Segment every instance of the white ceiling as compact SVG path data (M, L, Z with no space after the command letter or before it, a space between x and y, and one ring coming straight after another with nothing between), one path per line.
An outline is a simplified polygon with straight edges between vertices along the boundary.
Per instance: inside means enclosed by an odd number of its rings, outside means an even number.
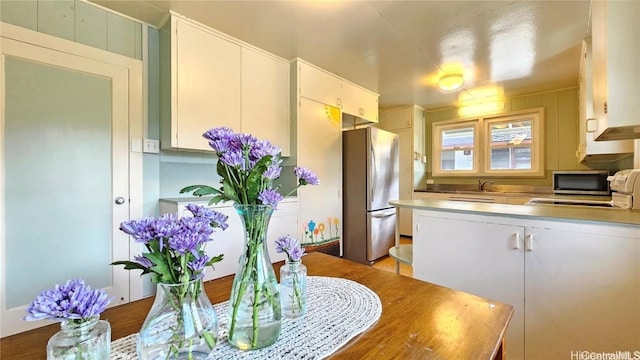
M90 0L106 7L157 26L166 20L169 9L284 58L291 59L298 57L380 94L380 108L414 104L430 109L456 104L460 91L444 94L436 85L439 72L450 64L463 64L465 77L464 92L473 93L473 88L491 85L502 87L506 96L577 86L581 40L589 35L590 1L222 1Z

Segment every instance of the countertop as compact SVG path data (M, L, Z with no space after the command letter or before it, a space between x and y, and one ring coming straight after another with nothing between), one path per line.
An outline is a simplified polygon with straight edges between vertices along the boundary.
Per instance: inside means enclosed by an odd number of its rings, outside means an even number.
M571 206L537 205L536 206L467 202L440 200L419 200L395 200L390 202L391 205L402 208L420 209L467 213L474 213L519 218L551 220L564 220L609 223L632 226L640 226L640 211L636 210Z
M303 258L310 276L331 276L349 279L367 286L379 296L383 307L381 317L373 326L354 338L328 358L333 359L501 359L503 355L503 338L513 313L513 306L433 284L313 251ZM58 323L48 326L0 339L1 359L44 359L47 340L60 329ZM154 299L148 298L108 309L100 316L110 322L113 340L138 332ZM228 300L233 279L233 275L204 283L206 292L213 304ZM281 264L274 264L277 275Z
M191 203L200 204L207 204L213 196L205 196L199 197L195 197L184 197L164 198L160 198L158 202L171 203L169 204L182 205ZM290 196L285 198L280 202L286 203L293 202L297 202L298 198L295 196ZM234 202L222 202L224 203L215 204L214 207L228 206L232 206Z

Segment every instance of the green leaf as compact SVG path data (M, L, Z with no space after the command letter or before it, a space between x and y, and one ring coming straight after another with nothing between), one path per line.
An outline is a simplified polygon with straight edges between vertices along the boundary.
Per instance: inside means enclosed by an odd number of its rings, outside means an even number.
M222 201L227 200L227 197L223 194L224 195L219 195L215 196L209 201L208 205L216 204Z
M161 282L166 282L170 283L174 282L171 271L170 266L166 261L164 254L151 252L152 253L145 253L145 257L146 257L156 265L150 268L152 271L160 276Z
M241 203L241 202L238 197L238 195L235 189L231 184L230 182L225 179L223 183L223 191L227 199L234 201L237 203Z
M192 185L184 188L180 190L180 193L186 193L193 192L194 197L195 196L203 196L213 194L219 194L222 192L218 189L216 189L210 186L204 185Z
M207 262L205 266L212 266L214 263L222 261L224 256L223 253L212 258Z
M139 269L148 272L148 269L144 266L136 262L128 261L117 261L110 264L113 265L124 265L125 270Z

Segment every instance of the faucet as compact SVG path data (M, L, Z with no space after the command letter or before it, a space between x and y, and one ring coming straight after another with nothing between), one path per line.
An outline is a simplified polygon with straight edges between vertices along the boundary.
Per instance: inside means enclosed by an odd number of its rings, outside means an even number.
M491 181L486 181L478 180L478 185L477 190L479 191L483 191L485 190L485 186L487 183L492 184L494 183Z

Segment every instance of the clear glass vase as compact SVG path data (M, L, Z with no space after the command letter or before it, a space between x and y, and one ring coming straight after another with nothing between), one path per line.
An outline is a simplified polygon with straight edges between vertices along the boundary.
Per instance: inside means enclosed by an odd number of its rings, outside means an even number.
M228 324L229 328L228 340L231 345L243 350L248 350L262 348L273 344L278 338L281 328L281 311L278 285L274 270L268 254L266 240L267 228L274 208L267 205L248 205L236 204L234 206L242 221L244 229L244 250L239 261L239 267L234 278L229 305Z
M307 295L307 271L306 266L299 261L288 261L280 268L280 293L282 312L283 316L290 318L296 318L304 315L307 311L307 305L306 301Z
M47 345L47 359L52 360L95 360L110 359L111 332L110 325L106 320L99 320L99 315L87 321L79 323L69 320L61 322L61 330L50 338Z
M155 300L140 330L137 345L137 354L139 359L205 359L214 348L218 338L218 323L216 314L211 303L204 290L202 278L181 284L157 284L157 288Z

